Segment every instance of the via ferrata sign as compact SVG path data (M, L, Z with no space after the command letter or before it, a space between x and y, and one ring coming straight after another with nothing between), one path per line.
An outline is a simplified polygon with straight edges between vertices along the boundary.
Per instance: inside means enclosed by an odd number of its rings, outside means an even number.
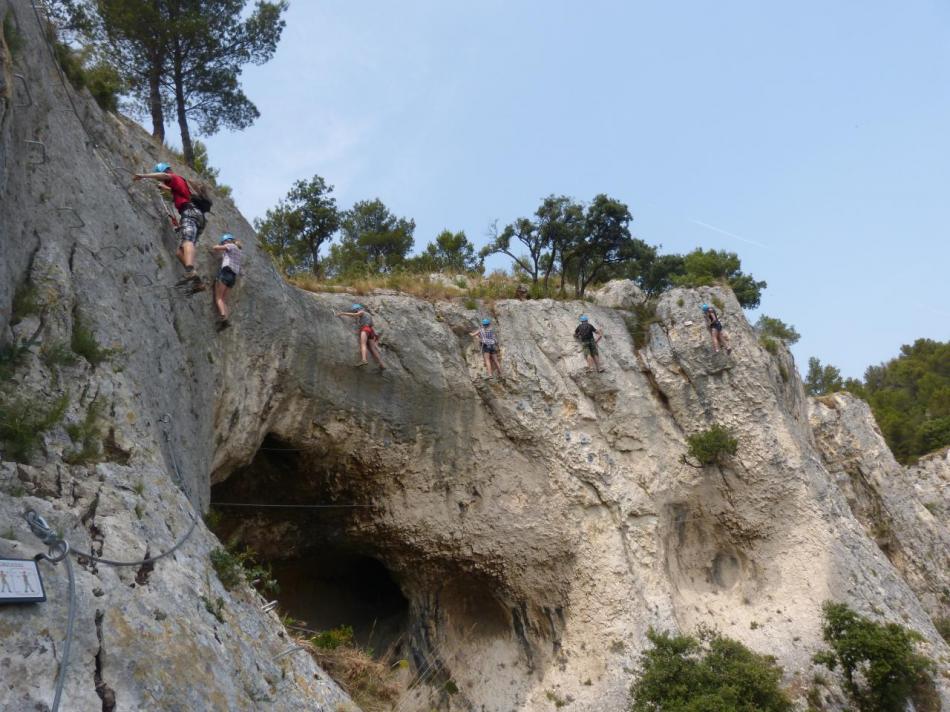
M9 603L23 603L42 602L46 600L45 594L36 561L28 559L0 559L0 604Z

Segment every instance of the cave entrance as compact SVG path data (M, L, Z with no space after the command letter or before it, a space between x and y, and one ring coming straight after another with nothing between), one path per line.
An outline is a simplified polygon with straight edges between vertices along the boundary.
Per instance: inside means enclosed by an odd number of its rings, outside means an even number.
M361 472L347 472L347 462L334 454L313 449L302 450L269 436L250 464L235 471L227 480L211 486L214 531L224 543L253 548L257 562L269 566L280 590L271 596L278 601L280 612L295 619L300 628L319 632L347 626L352 628L354 643L379 655L406 655L409 624L409 603L388 567L372 533L376 510L370 505L368 495L360 486Z

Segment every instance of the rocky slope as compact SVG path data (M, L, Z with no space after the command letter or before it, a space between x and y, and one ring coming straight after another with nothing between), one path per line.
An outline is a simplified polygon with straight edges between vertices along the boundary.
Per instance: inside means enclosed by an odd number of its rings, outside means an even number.
M135 124L104 113L61 83L27 3L0 0L0 17L10 10L26 42L0 79L1 325L6 341L35 339L9 385L37 411L68 393L69 407L28 464L6 461L0 469L0 556L31 556L43 548L22 523L21 511L33 506L78 549L129 560L164 551L181 538L211 500L348 505L333 516L299 517L283 512L228 513L226 526L275 561L330 548L383 562L409 604L404 633L411 666L427 680L403 700L403 709L547 710L564 701L574 710L623 710L648 627L688 630L706 623L780 659L796 692L808 685L811 656L820 645L819 608L824 599L845 600L862 612L905 623L926 637L925 648L939 662L945 706L950 653L930 620L948 611L938 592L947 567L925 553L947 556L946 519L906 532L925 515L913 504L895 504L889 523L900 546L900 559L868 533L869 520L840 472L852 472L849 433L871 427L867 418L829 420L813 437L806 399L789 353L762 350L730 292L674 290L660 299L654 324L637 324L638 294L627 285L612 285L599 305L546 301L481 303L477 310L387 293L360 297L376 314L389 369L383 375L356 368L353 329L333 315L353 299L345 294L308 294L285 284L256 245L252 230L228 201L218 200L202 244L228 230L245 242L249 269L234 295L234 327L216 336L210 300L175 295L174 235L164 226L155 188L129 182L130 173L167 157ZM119 569L77 560L78 620L63 709L346 709L346 696L291 641L275 616L250 589L225 592L207 560L216 539L200 522L180 550L151 567ZM0 624L1 707L24 708L50 702L65 623L65 581L62 569L43 566L50 600L38 606L4 608ZM108 462L67 465L73 446L63 425L81 422L93 401L104 407ZM697 468L683 462L687 437L716 423L733 428L741 445L727 465ZM493 315L502 341L506 379L486 382L467 331L485 313ZM104 363L49 366L52 347L67 342L81 325L116 352ZM582 308L607 335L602 343L607 373L588 374L570 336ZM712 353L696 307L719 298L736 347L733 356ZM17 321L10 309L15 290L35 286L42 309ZM897 470L889 469L886 502L915 497ZM933 465L915 481L946 481L944 465ZM221 598L221 622L204 604Z

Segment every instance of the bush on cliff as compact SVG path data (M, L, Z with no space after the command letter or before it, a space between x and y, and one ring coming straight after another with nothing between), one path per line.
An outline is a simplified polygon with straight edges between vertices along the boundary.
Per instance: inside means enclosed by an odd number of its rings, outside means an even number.
M649 631L648 637L653 646L642 654L640 661L640 679L631 687L633 701L629 712L786 712L792 709L792 704L780 686L782 671L773 658L755 653L739 642L703 628L695 637Z
M844 604L827 602L823 606L823 638L832 648L815 656L815 662L834 670L840 665L844 676L843 687L861 712L904 712L908 701L912 701L919 712L941 709L935 700L931 675L933 663L915 650L916 643L924 639L921 635L895 623L880 624L860 615Z

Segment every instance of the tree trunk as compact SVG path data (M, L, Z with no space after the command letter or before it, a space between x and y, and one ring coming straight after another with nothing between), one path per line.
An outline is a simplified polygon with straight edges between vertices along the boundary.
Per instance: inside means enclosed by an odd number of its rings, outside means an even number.
M165 138L164 117L162 101L160 89L160 81L163 61L161 57L154 57L151 61L151 66L149 70L149 106L153 126L152 135L162 143Z
M176 39L174 53L174 75L175 99L178 122L180 130L184 160L189 167L194 168L194 152L187 117L183 81L182 60L180 46Z

